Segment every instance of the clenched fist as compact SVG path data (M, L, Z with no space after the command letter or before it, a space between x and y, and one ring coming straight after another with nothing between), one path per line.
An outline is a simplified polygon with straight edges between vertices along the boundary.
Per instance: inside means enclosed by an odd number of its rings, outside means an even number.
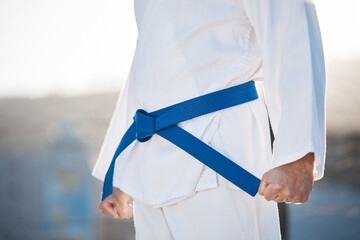
M268 171L263 175L259 188L258 193L264 196L266 200L270 201L281 202L305 203L308 199L311 192L313 188L313 183L314 179L313 177L314 157L314 153L309 153L302 158L298 160L275 168Z
M104 215L107 215L112 217L116 219L124 219L133 217L133 207L132 209L133 198L129 195L122 191L118 188L114 187L113 189L113 193L102 201L99 205L99 209L101 210Z

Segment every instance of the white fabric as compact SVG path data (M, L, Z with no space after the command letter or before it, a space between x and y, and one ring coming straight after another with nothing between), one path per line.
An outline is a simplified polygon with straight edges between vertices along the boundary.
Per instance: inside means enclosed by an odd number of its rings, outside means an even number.
M135 200L133 206L134 212L135 240L169 240L173 239L182 240L197 240L201 239L212 240L226 239L227 240L273 240L280 239L279 222L277 218L276 203L263 201L263 198L259 195L253 198L242 191L240 191L221 186L201 191L177 203L162 207L156 208Z
M310 2L301 0L209 0L205 1L183 0L135 0L135 12L138 28L138 37L137 46L128 78L120 94L98 158L92 173L96 178L103 180L119 141L132 122L137 109L142 108L149 112L204 94L246 82L252 79L263 82L267 107L261 99L184 121L179 125L258 177L271 168L297 160L309 152L315 152L315 166L314 175L316 180L322 177L324 168L325 148L325 116L324 109L325 81L324 64L320 33L314 5ZM165 206L190 196L196 191L218 186L215 172L182 150L155 134L149 141L142 143L135 141L118 157L115 167L114 184L137 200L153 206ZM268 122L268 113L275 135L274 153L272 156ZM225 187L240 190L230 182L225 181ZM242 221L253 221L252 216L246 216Z

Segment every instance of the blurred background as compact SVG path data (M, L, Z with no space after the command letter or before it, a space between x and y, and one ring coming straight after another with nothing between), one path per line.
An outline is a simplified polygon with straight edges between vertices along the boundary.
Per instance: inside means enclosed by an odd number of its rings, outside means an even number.
M0 222L0 239L134 239L133 220L116 220L102 216L98 210L102 183L92 177L91 173L119 94L128 73L136 43L136 28L133 10L133 1L97 0L0 0ZM305 205L291 205L282 206L282 230L287 239L356 239L360 234L360 93L360 0L317 0L316 4L323 39L327 70L327 159L324 178L316 183L310 199Z

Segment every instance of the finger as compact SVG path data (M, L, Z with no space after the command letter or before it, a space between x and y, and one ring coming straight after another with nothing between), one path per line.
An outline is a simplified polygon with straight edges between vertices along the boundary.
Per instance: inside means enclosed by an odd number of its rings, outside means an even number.
M279 193L273 200L278 203L285 202L286 199L281 195Z
M104 202L101 202L99 205L99 209L100 209L103 215L110 215L109 211L107 211L109 210L105 208Z
M102 204L101 205L100 203L99 208L104 216L105 214L106 216L105 210Z
M258 192L260 195L264 196L264 192L268 185L268 184L267 180L263 178L260 183L259 187Z
M279 193L279 191L278 187L273 184L269 184L264 191L264 196L267 201L270 201L275 199Z
M131 211L125 211L127 212L123 211L122 213L118 212L120 220L121 219L128 219L133 217L133 212Z
M116 209L117 214L119 217L119 219L124 219L124 214L118 211L120 210Z
M294 198L293 203L298 204L303 204L304 202L304 201L299 199L295 199Z
M131 218L133 214L133 209L129 204L128 202L124 202L124 203L118 205L116 209L116 210L118 213L120 218L122 219L127 218Z

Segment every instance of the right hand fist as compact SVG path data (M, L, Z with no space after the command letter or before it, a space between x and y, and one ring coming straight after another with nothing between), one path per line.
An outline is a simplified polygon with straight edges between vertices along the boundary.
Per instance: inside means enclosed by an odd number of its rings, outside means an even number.
M314 161L315 161L313 153L309 153L297 161L291 162L272 169L265 173L264 174L261 181L258 192L259 194L264 196L267 201L284 202L288 203L292 202L298 204L305 203L308 199L313 188L313 182L314 178L313 175Z
M133 217L133 210L132 206L133 202L133 198L129 195L119 189L120 188L113 187L113 193L102 201L99 205L99 208L105 216L106 215L113 217L115 219L124 219Z

